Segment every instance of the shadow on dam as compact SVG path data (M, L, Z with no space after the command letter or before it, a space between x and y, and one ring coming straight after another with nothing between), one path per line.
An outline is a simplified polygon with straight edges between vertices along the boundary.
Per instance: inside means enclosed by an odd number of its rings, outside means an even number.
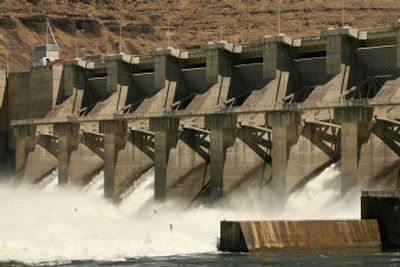
M159 203L153 202L154 186L154 170L150 169L139 178L122 196L123 200L117 206L103 199L103 173L99 173L85 186L80 189L64 187L60 188L57 184L57 170L37 184L13 186L8 184L0 184L0 211L9 214L0 219L1 236L0 243L2 250L0 261L16 260L31 264L41 262L75 260L122 260L133 257L164 256L200 253L217 253L220 220L238 220L339 219L359 218L359 194L350 194L343 199L340 188L340 173L337 164L333 164L311 180L302 188L291 194L283 207L278 208L268 189L247 189L232 195L219 204L212 207L201 205L189 208L173 201Z

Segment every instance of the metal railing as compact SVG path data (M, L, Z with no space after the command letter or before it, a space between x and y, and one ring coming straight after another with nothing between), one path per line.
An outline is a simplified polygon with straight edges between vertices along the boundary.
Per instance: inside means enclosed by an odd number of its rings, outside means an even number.
M15 120L11 121L11 126L36 125L41 125L61 123L83 123L116 120L135 120L168 117L176 118L197 117L202 117L217 114L235 114L240 115L244 114L261 113L276 111L296 111L319 110L326 110L343 107L383 107L400 106L400 99L382 101L373 99L364 98L362 99L348 99L332 102L323 102L307 103L303 102L299 103L277 103L277 104L265 107L218 107L210 109L205 109L196 111L190 110L180 110L172 111L162 110L158 112L136 112L128 114L115 113L111 115L101 116L85 116L71 115L64 118L50 119L43 118L39 119Z

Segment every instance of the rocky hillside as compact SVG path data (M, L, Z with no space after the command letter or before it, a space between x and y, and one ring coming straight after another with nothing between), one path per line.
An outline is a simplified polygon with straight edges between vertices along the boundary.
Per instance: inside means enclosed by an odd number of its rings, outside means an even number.
M44 22L49 19L62 50L62 58L71 60L75 55L75 35L78 30L79 43L79 55L104 53L108 50L111 54L118 52L121 32L122 32L122 52L134 54L150 53L154 48L170 45L181 48L190 47L221 39L236 42L246 42L258 39L267 34L278 34L278 9L281 15L281 32L291 35L302 35L317 34L328 27L342 25L342 15L346 24L361 28L386 26L400 19L400 0L344 0L344 10L342 14L342 0L285 0L281 3L277 0L17 0L0 0L0 68L5 67L7 46L10 52L10 63L13 70L22 70L30 67L33 55L33 49L36 44L45 42L45 29Z

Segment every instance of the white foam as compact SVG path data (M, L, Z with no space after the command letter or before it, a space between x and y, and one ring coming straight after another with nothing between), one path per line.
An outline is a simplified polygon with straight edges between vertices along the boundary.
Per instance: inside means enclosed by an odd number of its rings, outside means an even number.
M94 177L93 178L88 184L81 189L84 193L100 198L103 196L104 175L104 172L102 171Z
M46 261L63 261L84 259L103 260L116 260L144 256L161 256L194 253L217 252L216 246L219 233L219 220L298 219L358 217L357 205L352 205L346 200L347 207L339 200L339 190L337 183L339 173L336 166L331 166L317 178L307 184L303 190L292 195L283 211L273 210L274 204L268 195L268 191L254 190L233 197L222 206L215 208L197 207L190 210L179 209L177 203L169 202L160 204L152 203L154 176L154 171L150 170L137 181L132 188L123 195L124 201L118 208L98 196L102 186L102 174L83 190L61 189L56 187L51 190L42 190L20 187L16 188L9 185L0 185L0 261L15 260L31 263ZM347 211L343 212L345 206Z
M37 186L38 189L42 189L47 191L50 190L54 190L58 188L58 168L56 168L53 172L42 180Z

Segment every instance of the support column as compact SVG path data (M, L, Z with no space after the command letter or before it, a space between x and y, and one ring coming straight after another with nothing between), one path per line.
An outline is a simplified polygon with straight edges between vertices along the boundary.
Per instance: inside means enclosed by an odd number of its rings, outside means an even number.
M68 183L69 172L71 152L76 149L79 141L79 133L80 125L77 123L58 123L54 125L54 133L58 136L59 144L59 152L58 158L59 162L58 173L58 185L64 185Z
M164 88L166 83L166 59L167 55L166 54L166 50L162 49L156 49L154 55L154 84L155 88L160 89Z
M108 61L107 68L107 91L111 94L117 91L119 96L115 107L116 111L123 110L126 104L127 99L128 95L128 90L130 85L132 72L130 65L120 60L113 59L110 61Z
M104 121L100 123L100 132L104 134L104 193L104 197L111 200L115 200L115 186L116 184L115 179L115 175L116 165L118 157L118 151L124 147L126 141L127 123L126 121Z
M157 90L164 90L164 97L163 101L158 102L163 105L159 107L167 111L171 111L173 103L178 100L177 97L184 98L190 95L190 90L187 89L185 80L182 77L182 61L188 58L188 53L170 47L166 49L156 49L154 53L154 85Z
M277 46L278 46L276 38L270 36L266 36L265 38L264 36L263 58L263 78L266 79L275 79L276 77L277 65Z
M329 30L327 31L326 42L326 72L329 74L337 74L341 72L341 67L342 59L341 61L342 49L342 37L341 33L336 30Z
M73 97L74 99L72 108L72 112L74 113L78 112L81 108L84 91L86 87L86 70L82 68L78 65L76 61L68 62L64 65L63 83L62 81L63 86L64 96L67 97Z
M155 132L155 157L154 161L155 175L155 200L160 201L164 201L167 196L167 171L170 149L176 146L178 138L179 119L175 118L170 118L166 117L164 118L154 118L150 119L150 130Z
M352 34L352 29L349 27L341 27L343 28L336 29L330 28L325 32L326 38L326 74L337 74L341 73L343 64L347 66L353 66L355 65L353 49L350 40L351 36L355 37Z
M218 67L219 63L218 58L218 44L216 44L211 42L207 44L206 49L206 80L207 84L214 84L218 82Z
M290 150L290 148L297 139L298 137L298 129L301 119L301 113L292 111L271 111L266 114L267 125L272 127L272 175L273 173L272 184L277 191L277 195L285 197L290 189L288 186L288 181L287 172Z
M217 44L211 42L206 45L205 53L206 51L206 82L210 85L218 83L218 76L227 77L232 77L232 69L234 54L237 53L233 45L225 42L221 42Z
M350 189L360 184L359 180L363 177L359 177L358 172L358 165L360 157L361 149L362 144L368 141L370 124L372 119L373 112L373 108L367 107L342 107L334 109L334 119L336 123L341 124L341 184L342 192L344 193Z
M28 155L28 150L34 147L36 132L36 126L32 125L25 125L19 126L14 127L15 149L15 171L17 175L22 174L25 168Z
M205 126L210 129L210 164L211 186L211 195L212 199L218 199L223 197L224 187L223 179L225 162L227 149L233 144L235 137L235 131L237 123L237 115L233 114L216 114L214 115L210 115L205 117Z

